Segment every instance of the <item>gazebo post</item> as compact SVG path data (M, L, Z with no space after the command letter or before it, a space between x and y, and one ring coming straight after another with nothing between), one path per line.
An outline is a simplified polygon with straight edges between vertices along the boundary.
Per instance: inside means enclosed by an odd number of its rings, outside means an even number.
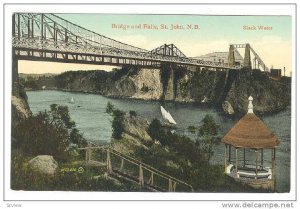
M258 150L256 150L256 162L255 175L256 173L255 179L257 179L258 169Z
M275 149L277 148L273 148L272 151L272 178L274 181L274 191L275 193L276 184L276 180L275 165L275 158L276 154Z
M225 161L224 165L225 163L225 169L224 167L225 174L227 171L227 144L225 144Z
M236 153L236 177L239 178L238 171L238 148L235 147Z
M261 152L261 169L263 169L264 162L264 158L263 155L264 155L263 152L264 154L263 149L262 147Z
M243 149L243 162L244 162L243 166L245 167L246 166L245 157L246 159L245 148L243 148Z
M229 157L228 162L231 163L231 145L229 145L229 154L228 159Z

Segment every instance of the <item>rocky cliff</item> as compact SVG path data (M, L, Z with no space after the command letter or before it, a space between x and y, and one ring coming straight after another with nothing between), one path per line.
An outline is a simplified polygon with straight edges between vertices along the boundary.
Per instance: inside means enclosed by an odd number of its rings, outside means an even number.
M247 109L247 99L251 93L254 98L254 103L257 113L269 113L282 110L290 104L291 96L291 82L290 78L284 77L280 80L273 80L264 73L256 70L241 70L213 71L206 69L189 69L173 65L165 65L160 69L151 69L132 67L128 67L110 72L102 71L70 71L54 77L55 81L53 87L60 90L75 91L100 94L106 96L122 98L129 98L149 100L164 100L180 102L185 102L204 103L215 106L218 108L223 108L225 112L229 114L238 113L244 113Z
M27 97L26 93L21 85L19 85L18 90L19 93L14 95L12 95L11 101L12 107L11 105L12 111L11 110L12 116L11 114L12 119L11 121L12 127L12 135L14 134L14 130L17 125L23 120L24 120L30 116L32 114L27 101Z

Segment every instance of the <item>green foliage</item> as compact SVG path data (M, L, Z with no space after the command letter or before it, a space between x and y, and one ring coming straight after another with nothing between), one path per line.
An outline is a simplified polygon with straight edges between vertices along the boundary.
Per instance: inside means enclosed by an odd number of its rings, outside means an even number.
M111 114L113 113L115 109L114 105L110 102L108 102L106 108L106 113Z
M196 144L198 145L204 154L204 156L207 162L209 162L210 158L212 157L214 153L213 149L215 145L219 144L221 138L218 135L219 126L216 123L213 117L209 115L206 115L202 121L202 125L199 128L199 134L198 132L199 139L198 139Z
M158 119L155 119L150 123L148 131L152 139L154 139L158 140L161 144L161 145L170 147L173 151L183 158L187 160L192 163L198 163L202 161L202 156L200 150L198 146L196 146L196 143L189 138L188 137L176 134L172 134L168 129L163 127Z
M133 118L137 116L137 112L132 110L129 111L130 118Z
M66 74L64 73L62 74L61 74L57 76L55 76L55 86L60 89L63 89L67 87L68 85L68 80L66 78Z
M194 126L188 126L188 131L191 133L196 133L197 128Z
M147 86L143 84L142 89L141 87L141 91L146 93L147 92L151 89Z
M206 135L212 135L214 136L218 134L219 127L214 120L214 118L210 115L206 115L202 121L202 124L199 129L199 135L200 137Z
M150 137L159 141L163 146L167 146L174 150L178 154L184 157L190 162L194 164L208 164L211 157L212 157L214 145L218 144L220 141L220 137L218 136L218 132L219 126L215 122L212 116L206 115L204 119L202 120L202 124L199 129L199 134L198 132L199 138L196 142L185 136L180 135L176 134L172 134L168 129L163 127L159 120L155 119L150 123L148 130ZM188 128L192 131L195 131L195 127L192 126Z
M116 139L120 139L122 138L122 134L124 130L124 117L126 113L117 109L116 108L113 112L112 131L113 129L112 137Z
M100 174L97 172L90 171L85 167L83 173L76 172L62 172L60 169L54 176L44 175L38 173L33 170L28 166L28 162L30 158L24 158L24 153L14 150L12 154L11 169L11 189L15 190L36 191L127 191L132 188L124 182L118 183L111 179L107 179L103 176L101 176L97 179L91 178L94 176ZM70 164L60 164L59 167L62 168L73 168L78 169L78 166Z
M68 108L65 106L60 106L53 104L50 109L50 111L39 112L38 114L34 115L23 121L18 125L14 131L15 138L17 139L15 143L13 143L13 148L21 149L25 155L31 156L42 155L51 155L58 161L64 162L70 160L71 155L70 154L71 145L73 144L77 146L84 146L87 144L86 141L76 128L74 122L70 119Z
M159 120L158 119L154 119L150 124L148 130L148 132L151 138L157 140L163 145L167 145L168 143L166 139L167 137L166 131L163 127Z
M24 86L27 88L34 90L40 89L39 88L39 87L36 81L34 80L29 80L25 82L24 81Z
M118 109L114 107L114 105L108 101L106 109L106 113L111 114L113 118L112 125L112 137L116 139L121 139L123 131L124 131L124 126L125 112ZM133 114L135 113L130 113Z

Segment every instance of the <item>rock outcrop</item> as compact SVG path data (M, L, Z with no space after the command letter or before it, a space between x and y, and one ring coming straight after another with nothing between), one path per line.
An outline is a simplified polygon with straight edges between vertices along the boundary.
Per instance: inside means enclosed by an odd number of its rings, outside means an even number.
M125 116L124 119L123 124L124 130L122 134L122 139L120 140L114 139L111 144L112 148L122 153L129 155L133 155L136 150L142 149L147 150L147 148L148 150L147 143L151 143L152 140L147 131L148 129L149 123L146 119L139 117L134 117L132 118L128 116Z
M216 71L205 69L190 69L166 64L160 69L151 69L132 67L128 67L110 72L102 71L86 71L66 72L53 78L55 81L55 86L58 90L75 91L100 94L106 96L122 98L130 98L148 100L166 100L180 102L188 102L203 103L221 108L225 101L229 102L231 106L230 112L243 113L247 111L247 99L250 94L255 98L256 104L256 109L258 113L269 113L285 109L290 104L291 96L291 82L290 78L285 77L280 80L273 80L264 73L256 70L248 71L239 70ZM227 102L225 107L229 107Z
M230 102L226 101L222 104L222 107L225 114L229 115L233 115L234 114L234 110L231 105Z
M225 99L227 101L231 104L235 111L240 113L245 114L247 110L248 100L249 95L252 95L254 98L254 105L256 113L262 114L276 112L284 109L290 104L291 98L291 83L286 80L278 81L270 79L267 75L259 71L253 71L250 75L246 72L241 72L234 81Z
M28 162L28 166L34 171L44 175L50 176L54 176L57 171L58 165L58 163L54 160L53 156L47 155L39 155L32 159Z
M26 98L19 96L12 96L11 99L11 104L12 112L11 110L12 116L11 114L12 119L11 124L12 122L12 130L22 121L28 118L32 114L31 112L27 101ZM26 97L26 92L25 95Z

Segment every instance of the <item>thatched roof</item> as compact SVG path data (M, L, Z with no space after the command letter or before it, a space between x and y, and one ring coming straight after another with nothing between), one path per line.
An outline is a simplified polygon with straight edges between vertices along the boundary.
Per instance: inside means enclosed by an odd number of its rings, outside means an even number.
M267 126L253 113L248 113L238 121L228 133L223 137L222 142L223 143L231 145L235 147L242 147L258 149L263 148L273 148L279 145L280 142Z

